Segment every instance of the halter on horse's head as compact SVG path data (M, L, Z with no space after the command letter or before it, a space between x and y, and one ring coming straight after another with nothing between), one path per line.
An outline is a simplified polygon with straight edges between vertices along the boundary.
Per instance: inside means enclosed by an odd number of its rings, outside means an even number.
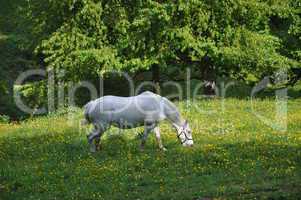
M183 146L185 146L189 147L193 146L192 132L187 121L186 119L183 125L179 127L180 126L176 126L177 130L177 136Z

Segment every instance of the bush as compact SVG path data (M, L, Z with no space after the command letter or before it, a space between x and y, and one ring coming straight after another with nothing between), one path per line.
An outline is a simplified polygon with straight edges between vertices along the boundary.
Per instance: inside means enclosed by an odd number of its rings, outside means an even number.
M10 121L10 117L6 115L0 115L0 123L9 123Z

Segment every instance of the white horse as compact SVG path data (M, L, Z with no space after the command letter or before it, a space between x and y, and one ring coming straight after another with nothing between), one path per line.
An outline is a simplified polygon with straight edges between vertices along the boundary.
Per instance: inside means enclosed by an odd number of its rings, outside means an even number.
M193 146L192 132L187 121L183 120L178 110L174 104L166 98L147 91L139 95L130 97L108 96L104 96L98 99L91 101L84 106L84 114L85 118L82 122L82 124L87 124L92 123L95 127L87 137L90 145L90 151L94 152L99 149L100 138L107 129L112 125L119 128L126 129L144 126L144 132L141 144L141 149L143 150L147 138L150 132L154 130L157 141L161 150L166 150L162 143L159 127L157 126L160 121L167 119L177 130L177 136L183 146Z

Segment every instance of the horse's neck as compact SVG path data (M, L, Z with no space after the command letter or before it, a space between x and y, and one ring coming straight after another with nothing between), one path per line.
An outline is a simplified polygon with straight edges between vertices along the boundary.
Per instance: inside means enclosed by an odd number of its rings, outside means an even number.
M173 113L172 115L168 116L168 118L171 122L172 124L178 127L181 127L183 123L183 121L179 113Z
M179 127L181 127L183 123L183 121L179 112L177 108L173 103L166 99L165 100L165 114L168 120L173 124Z

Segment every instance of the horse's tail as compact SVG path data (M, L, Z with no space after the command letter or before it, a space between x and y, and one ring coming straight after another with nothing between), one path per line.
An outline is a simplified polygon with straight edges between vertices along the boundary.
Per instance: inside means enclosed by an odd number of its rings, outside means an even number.
M82 126L87 125L91 123L91 119L90 121L88 110L90 109L88 109L90 102L88 103L84 106L84 118L85 119L81 120L81 124Z

